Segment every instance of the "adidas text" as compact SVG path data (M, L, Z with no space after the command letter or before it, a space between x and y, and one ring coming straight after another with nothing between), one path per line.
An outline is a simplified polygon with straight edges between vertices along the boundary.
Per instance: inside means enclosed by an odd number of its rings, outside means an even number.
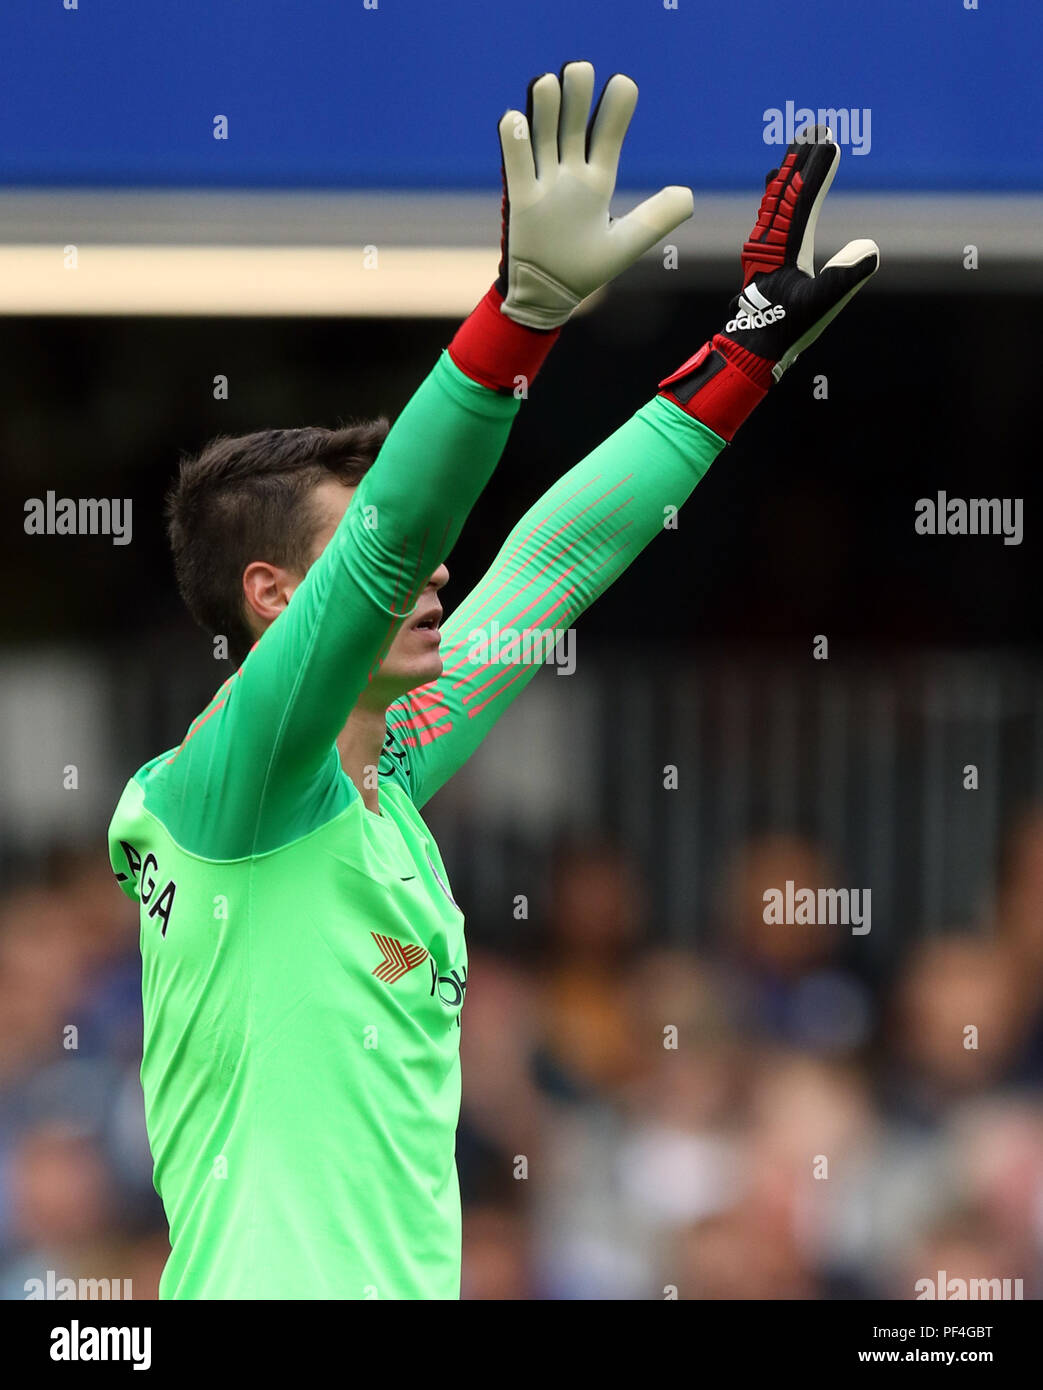
M743 331L765 327L785 318L786 312L782 305L776 305L762 311L758 311L753 314L741 313L736 317L728 322L725 328L725 332Z

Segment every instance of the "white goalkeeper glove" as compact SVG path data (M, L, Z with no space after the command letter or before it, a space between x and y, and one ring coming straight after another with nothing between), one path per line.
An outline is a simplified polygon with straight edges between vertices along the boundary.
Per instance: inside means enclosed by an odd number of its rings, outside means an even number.
M620 73L608 79L592 117L590 113L595 71L589 62L570 62L562 68L560 78L548 72L529 84L527 114L509 109L499 122L504 187L502 253L497 288L503 300L502 312L518 323L543 331L560 327L584 298L613 279L693 213L693 198L690 188L670 185L617 220L609 215L622 145L638 97L637 84Z

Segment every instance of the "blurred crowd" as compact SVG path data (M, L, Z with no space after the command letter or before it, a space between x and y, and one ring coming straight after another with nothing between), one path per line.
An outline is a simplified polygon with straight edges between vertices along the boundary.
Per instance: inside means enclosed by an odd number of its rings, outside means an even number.
M722 871L717 922L704 952L666 947L649 920L640 872L616 844L564 846L556 856L541 921L519 922L511 953L472 942L462 1034L464 1101L457 1149L464 1213L463 1296L468 1299L913 1299L930 1279L1005 1279L1027 1300L1043 1296L1043 811L1024 817L1008 841L989 918L914 941L884 976L865 967L858 937L838 926L771 925L764 921L763 890L792 880L798 888L841 882L822 847L792 834L767 834L742 844ZM0 898L0 1297L25 1299L28 1280L56 1276L131 1279L134 1298L154 1298L168 1246L162 1210L153 1189L139 1082L141 1027L136 910L117 890L105 858L69 854L42 879Z

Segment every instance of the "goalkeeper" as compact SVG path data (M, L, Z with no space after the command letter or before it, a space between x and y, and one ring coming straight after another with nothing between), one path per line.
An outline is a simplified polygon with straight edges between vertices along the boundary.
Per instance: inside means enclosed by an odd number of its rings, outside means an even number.
M691 214L690 190L669 187L616 222L608 216L620 151L637 88L620 74L609 80L592 119L593 69L578 62L531 84L527 115L510 111L500 123L505 189L500 278L459 330L380 446L382 426L268 432L215 443L183 468L168 507L180 589L195 617L228 636L240 665L175 747L150 760L128 783L109 829L111 863L123 890L140 904L144 1016L142 1079L155 1182L170 1224L171 1252L161 1283L161 1298L458 1298L460 1283L460 1204L453 1149L460 1102L459 1023L468 980L463 918L420 809L475 748L537 668L468 660L475 630L566 628L660 530L665 507L686 498L753 406L877 266L873 243L854 243L813 276L813 229L840 152L823 130L791 149L771 177L743 261L743 284L721 332L662 384L658 395L555 486L514 528L489 572L444 626L439 595L449 575L443 562L500 456L517 409L517 378L531 382L573 308Z

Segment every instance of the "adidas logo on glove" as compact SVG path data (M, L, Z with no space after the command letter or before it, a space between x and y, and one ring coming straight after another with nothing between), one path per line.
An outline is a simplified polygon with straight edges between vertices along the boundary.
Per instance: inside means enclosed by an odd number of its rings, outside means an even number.
M769 300L752 283L739 297L740 313L726 324L724 332L731 332L762 328L781 320L786 316L785 308L781 304L773 306Z

